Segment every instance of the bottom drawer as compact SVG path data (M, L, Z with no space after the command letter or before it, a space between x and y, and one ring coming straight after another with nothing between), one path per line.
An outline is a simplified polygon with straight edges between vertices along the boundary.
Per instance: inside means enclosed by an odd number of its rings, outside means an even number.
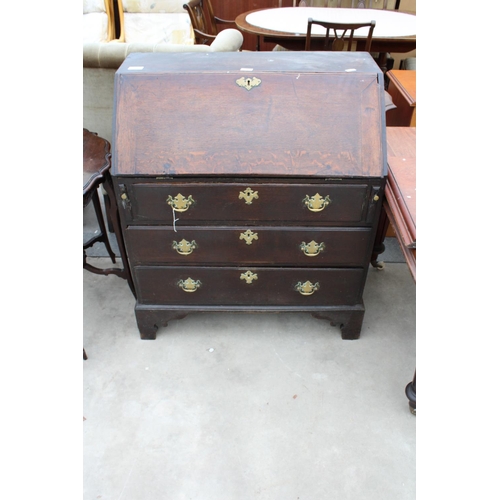
M150 266L138 266L133 269L139 303L147 305L289 305L297 306L306 305L322 305L326 306L345 305L354 305L360 303L364 282L364 272L362 268L346 269L288 268L210 267L194 267L174 266L170 267Z

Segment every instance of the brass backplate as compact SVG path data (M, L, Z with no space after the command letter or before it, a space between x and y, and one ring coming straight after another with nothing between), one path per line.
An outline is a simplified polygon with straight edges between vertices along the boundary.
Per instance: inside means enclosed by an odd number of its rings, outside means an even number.
M187 240L183 239L179 242L178 242L174 240L172 244L172 248L176 250L180 255L190 255L197 247L195 240L188 242Z
M176 211L180 212L184 212L188 210L190 206L194 203L194 200L190 194L188 198L184 197L180 192L178 195L173 198L170 194L165 202L169 205Z
M315 256L319 255L319 253L325 249L325 245L322 241L322 243L318 243L313 240L312 241L308 243L302 242L300 246L300 248L306 256L314 257Z
M310 211L317 212L321 211L329 205L331 201L328 195L324 198L318 193L312 197L309 197L307 194L303 201L303 202Z
M190 278L185 279L187 280L179 280L177 284L183 291L188 292L195 292L201 285L201 281L199 280L194 280Z
M311 295L320 288L319 283L318 281L314 284L309 281L304 282L306 283L298 282L295 286L295 288L300 294L305 295Z

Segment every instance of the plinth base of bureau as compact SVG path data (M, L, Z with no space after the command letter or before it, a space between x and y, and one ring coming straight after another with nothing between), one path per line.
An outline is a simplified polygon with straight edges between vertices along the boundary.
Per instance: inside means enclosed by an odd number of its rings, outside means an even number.
M182 319L191 313L204 312L256 313L288 313L292 312L299 313L310 313L313 317L330 321L331 326L340 326L342 339L347 340L359 339L365 311L364 304L347 307L320 307L308 308L287 306L283 307L264 306L248 308L240 306L208 306L204 307L174 306L143 306L138 304L135 308L136 319L142 340L155 340L158 328L167 326L171 320Z

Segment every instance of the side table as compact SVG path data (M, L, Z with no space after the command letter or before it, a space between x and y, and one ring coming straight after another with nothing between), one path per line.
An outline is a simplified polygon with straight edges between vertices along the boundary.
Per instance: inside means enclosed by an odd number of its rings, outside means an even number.
M135 297L135 290L131 276L128 261L125 257L125 248L118 218L118 212L110 173L111 161L110 145L108 141L83 128L83 209L92 201L99 227L101 232L83 244L83 268L96 274L105 275L113 274L127 281L132 292ZM113 263L117 261L110 244L102 212L98 191L101 184L108 194L106 198L107 205L106 210L114 228L118 246L122 258L123 268L113 268L101 269L91 265L86 260L86 250L98 242L103 242Z
M395 230L396 236L413 279L416 283L416 127L386 127L387 143L388 176L383 203L383 210L380 218L371 262L376 267L380 267L376 257L385 250L383 243L389 222ZM413 379L406 387L406 393L412 413L416 414L416 370Z
M387 91L391 96L396 108L386 115L386 123L388 127L416 127L416 70L391 70L385 74L389 82L388 84Z

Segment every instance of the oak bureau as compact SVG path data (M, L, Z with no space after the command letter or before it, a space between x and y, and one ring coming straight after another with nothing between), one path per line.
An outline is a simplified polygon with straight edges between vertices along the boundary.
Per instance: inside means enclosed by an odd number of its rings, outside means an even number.
M359 338L364 315L363 292L373 246L387 172L385 130L383 75L368 53L280 52L130 54L116 73L112 168L113 181L119 206L121 229L137 295L135 312L141 339L154 339L158 328L191 312L223 311L236 312L307 312L340 326L343 339Z

